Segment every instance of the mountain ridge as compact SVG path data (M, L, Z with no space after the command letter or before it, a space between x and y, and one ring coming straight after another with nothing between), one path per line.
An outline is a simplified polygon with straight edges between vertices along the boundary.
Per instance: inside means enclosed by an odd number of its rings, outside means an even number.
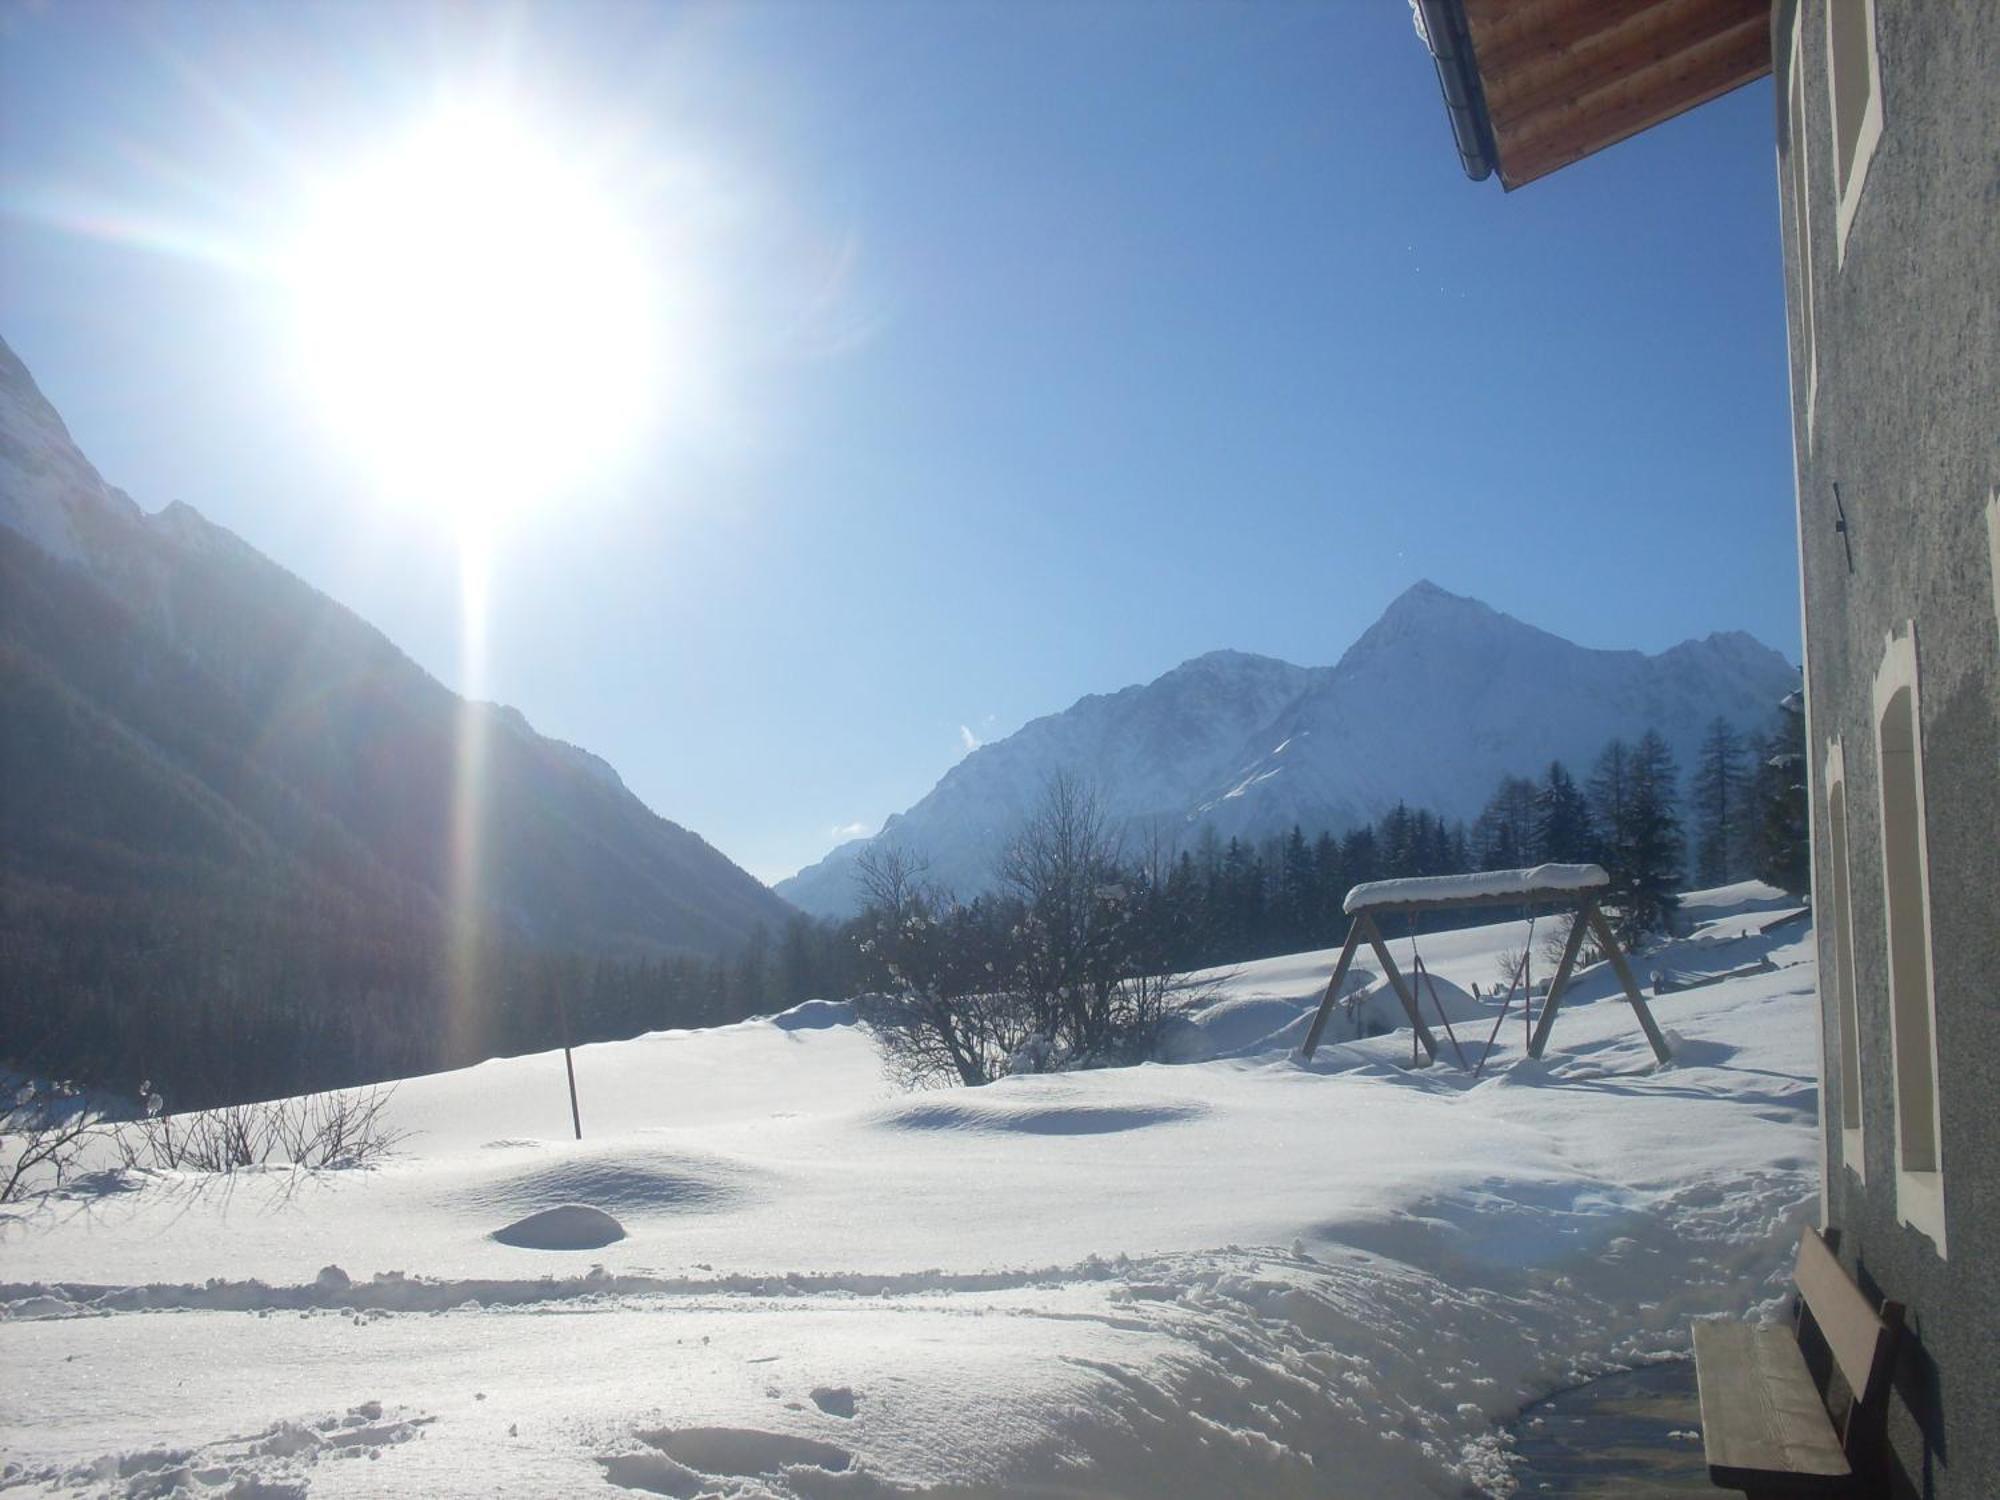
M1606 739L1658 727L1686 764L1707 722L1719 714L1740 728L1761 727L1797 672L1780 654L1741 631L1717 631L1654 653L1585 647L1422 578L1398 595L1330 667L1306 667L1228 648L1193 657L1149 682L1087 696L967 755L926 795L868 839L849 841L774 888L817 916L840 916L854 909L853 862L872 841L894 843L927 860L934 878L963 897L991 887L999 851L1055 771L1076 773L1097 787L1111 826L1125 838L1183 848L1204 836L1258 838L1299 826L1337 830L1372 819L1400 799L1455 817L1472 817L1503 774L1538 774L1555 758L1582 772Z
M490 860L483 920L531 946L615 958L735 952L758 926L778 927L791 908L698 835L648 809L600 756L537 733L518 709L461 700L369 623L181 500L150 513L101 478L13 350L0 339L0 563L7 584L0 610L0 684L10 721L0 782L40 793L8 797L8 880L37 887L90 848L107 881L221 859L220 850L255 847L277 881L316 891L329 882L355 910L435 924L451 892L452 789L460 729L483 725L491 786L483 826ZM128 804L123 822L98 805L91 769L118 782L110 801ZM137 814L148 801L175 808L173 826Z

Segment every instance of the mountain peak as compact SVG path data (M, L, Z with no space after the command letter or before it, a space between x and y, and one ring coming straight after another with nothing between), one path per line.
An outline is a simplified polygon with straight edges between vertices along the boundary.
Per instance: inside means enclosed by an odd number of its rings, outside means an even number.
M12 348L0 338L0 522L56 557L73 562L83 561L104 529L137 519L140 510L125 494L110 487L76 448L63 421Z
M1422 615L1498 616L1499 612L1479 600L1448 591L1428 579L1419 579L1394 599L1384 611L1382 618Z
M1382 652L1395 650L1412 641L1449 642L1456 648L1468 647L1475 641L1492 641L1512 631L1539 636L1546 634L1476 599L1452 593L1423 578L1395 598L1341 659L1348 665Z
M1184 661L1157 680L1164 681L1168 678L1296 671L1295 667L1279 659L1255 653L1226 648L1207 652Z

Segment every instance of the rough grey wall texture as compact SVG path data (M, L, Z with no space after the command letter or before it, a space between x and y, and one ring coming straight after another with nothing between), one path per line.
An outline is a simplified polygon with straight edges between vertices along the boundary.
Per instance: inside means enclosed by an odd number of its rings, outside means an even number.
M1824 0L1801 0L1811 285L1817 333L1818 397L1809 435L1798 319L1807 276L1794 230L1788 97L1794 4L1784 0L1774 13L1803 577L1817 889L1828 890L1830 847L1820 769L1830 739L1842 738L1849 812L1865 1181L1842 1161L1832 922L1820 922L1829 1165L1827 1211L1842 1260L1866 1290L1907 1304L1913 1337L1889 1415L1894 1494L1973 1500L2000 1497L2000 864L2000 636L1984 509L2000 475L2000 4L1989 0L1875 0L1884 128L1839 262ZM1947 1255L1897 1218L1886 933L1872 687L1889 633L1912 619L1916 628L1941 1108ZM1834 484L1838 483L1850 529L1852 570L1835 525Z

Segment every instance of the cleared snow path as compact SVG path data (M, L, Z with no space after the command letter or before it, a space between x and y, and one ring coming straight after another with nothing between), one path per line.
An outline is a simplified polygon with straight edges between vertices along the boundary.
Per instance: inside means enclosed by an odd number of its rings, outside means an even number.
M1775 1302L1817 1175L1810 933L1758 934L1754 888L1698 907L1702 930L1657 959L1677 972L1759 970L1655 1002L1679 1040L1675 1064L1655 1070L1622 1005L1595 1005L1588 975L1559 1023L1548 1063L1518 1065L1518 1027L1477 1084L1451 1069L1406 1072L1407 1036L1339 1045L1302 1067L1284 1049L1288 1020L1316 1003L1332 953L1244 966L1194 1028L1244 1056L910 1096L886 1089L867 1038L837 1006L708 1033L671 1033L577 1052L589 1140L569 1144L560 1057L516 1059L404 1084L393 1104L407 1156L373 1173L125 1180L125 1190L51 1201L0 1226L0 1492L106 1495L648 1494L756 1496L1459 1495L1512 1488L1502 1422L1535 1397L1587 1375L1684 1349L1686 1317ZM614 1217L625 1236L590 1249L521 1249L490 1238L504 1223L571 1204ZM1425 938L1426 959L1456 984L1487 983L1521 923Z

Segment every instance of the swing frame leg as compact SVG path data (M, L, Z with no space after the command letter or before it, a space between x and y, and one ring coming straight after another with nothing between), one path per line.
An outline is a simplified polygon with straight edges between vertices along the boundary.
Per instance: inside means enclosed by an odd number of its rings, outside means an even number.
M1300 1053L1308 1060L1314 1055L1360 943L1367 942L1382 965L1384 975L1413 1025L1413 1035L1429 1061L1435 1061L1438 1049L1436 1040L1419 1013L1415 1000L1389 952L1371 913L1363 911L1352 918L1346 940Z
M1370 913L1364 911L1356 922L1367 922L1365 938L1382 965L1386 977L1412 1024L1415 1038L1425 1054L1424 1066L1436 1061L1438 1053L1437 1041L1419 1013L1415 997L1407 986Z
M1309 1059L1314 1055L1339 994L1341 985L1349 970L1360 940L1359 918L1351 919L1349 930L1332 976L1301 1049L1304 1058Z

